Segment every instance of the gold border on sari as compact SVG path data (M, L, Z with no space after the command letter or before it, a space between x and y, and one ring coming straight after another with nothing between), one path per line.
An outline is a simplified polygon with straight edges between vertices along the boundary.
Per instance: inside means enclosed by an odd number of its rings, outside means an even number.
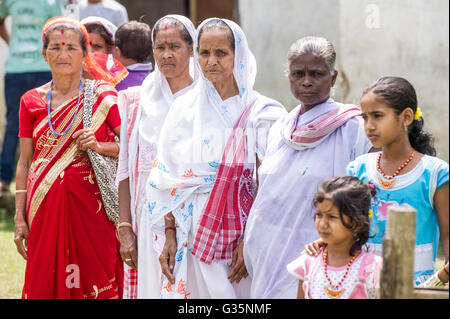
M36 189L30 201L29 209L28 222L30 229L31 229L32 222L39 207L42 203L46 195L55 181L64 169L70 165L76 157L78 149L74 139L61 156L52 166ZM107 95L102 101L93 115L90 127L96 132L105 120L110 108L110 106L116 103L116 96L111 95ZM55 147L61 147L66 144L68 138L70 138L82 121L83 106L79 111L73 125L69 131L58 139ZM97 99L100 93L96 92L94 99ZM73 115L73 112L69 112Z

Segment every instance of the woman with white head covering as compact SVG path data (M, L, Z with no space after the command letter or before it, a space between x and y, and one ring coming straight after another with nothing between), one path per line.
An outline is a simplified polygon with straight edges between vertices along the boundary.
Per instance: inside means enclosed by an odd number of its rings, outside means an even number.
M256 62L248 47L246 37L238 25L229 20L213 18L205 21L198 27L199 37L198 46L194 52L198 57L198 63L202 70L202 76L193 90L174 102L167 116L159 137L157 157L149 178L147 192L149 219L154 228L165 229L166 237L160 261L164 277L161 298L249 298L249 283L242 255L242 242L247 216L252 203L255 187L253 179L254 166L264 158L266 130L286 112L281 104L254 91L253 86L256 74Z
M119 107L121 111L122 123L121 130L121 148L117 178L119 185L119 204L120 216L119 233L121 244L121 256L126 265L125 272L124 298L159 298L161 287L161 274L158 258L160 251L153 246L164 241L164 231L152 231L148 222L148 214L146 210L145 189L147 178L152 167L156 154L159 132L169 110L176 99L183 96L192 89L199 76L199 71L189 68L194 66L192 59L196 36L195 28L190 20L185 17L177 15L168 15L157 21L152 31L153 52L156 64L155 69L144 81L142 86L131 87L119 93Z

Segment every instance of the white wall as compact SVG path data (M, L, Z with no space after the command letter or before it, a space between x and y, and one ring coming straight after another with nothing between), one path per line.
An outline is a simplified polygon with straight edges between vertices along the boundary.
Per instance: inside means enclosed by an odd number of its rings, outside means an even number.
M304 36L311 35L326 37L334 44L337 52L337 62L336 66L340 73L335 91L335 98L342 102L358 104L362 91L379 77L387 75L393 75L405 77L412 83L416 90L425 121L425 129L430 131L435 137L438 156L449 161L449 40L448 0L317 0L313 1L299 0L240 0L239 4L241 24L248 38L249 44L258 62L258 72L255 88L263 94L275 98L285 105L289 111L298 103L290 94L288 82L283 72L285 68L287 50L294 41Z

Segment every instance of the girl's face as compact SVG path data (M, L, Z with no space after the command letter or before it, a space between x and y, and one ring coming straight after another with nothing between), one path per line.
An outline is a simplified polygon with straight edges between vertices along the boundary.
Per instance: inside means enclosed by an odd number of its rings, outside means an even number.
M408 136L407 132L405 130L404 125L408 126L412 123L409 113L408 108L401 113L397 115L394 109L380 100L377 95L370 91L362 97L360 102L362 111L362 116L364 120L364 124L365 132L374 147L379 148L389 145L397 141L401 141Z
M199 40L198 61L201 67L202 71L206 78L214 84L219 83L223 83L233 78L234 60L235 56L228 35L229 30L220 29L216 30L207 30L202 33Z
M48 44L47 49L42 51L43 56L45 60L54 74L69 75L67 74L79 73L82 68L82 64L85 57L85 53L82 48L80 34L73 30L62 29L52 31L48 36L49 41Z
M189 72L189 58L192 56L193 52L192 46L190 46L181 38L181 27L176 25L167 28L161 29L156 33L153 49L154 58L160 70L166 78L178 78L186 72Z
M354 232L346 227L342 222L338 208L334 205L332 201L328 199L325 199L321 202L317 203L315 215L315 227L321 238L329 246L344 248L350 250L350 248L354 242L353 236ZM344 221L348 226L350 223L350 219L347 215L343 214Z
M289 64L289 79L291 92L296 99L302 102L307 109L310 109L316 105L324 102L329 98L331 89L334 85L337 77L337 71L332 74L324 58L312 53L307 53L292 59Z
M90 43L91 52L100 52L105 54L109 54L108 45L104 38L100 35L98 33L92 32L93 33L89 33L89 37Z

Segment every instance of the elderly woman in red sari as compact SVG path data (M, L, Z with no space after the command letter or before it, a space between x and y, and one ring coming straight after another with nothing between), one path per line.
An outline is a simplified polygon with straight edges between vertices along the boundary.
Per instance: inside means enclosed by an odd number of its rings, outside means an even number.
M95 175L88 156L85 152L88 148L103 155L118 157L120 145L111 139L110 132L120 135L120 118L116 102L118 93L107 82L86 80L81 77L83 64L93 67L88 52L89 41L86 29L78 21L63 17L57 17L49 20L45 26L42 35L44 43L42 53L52 72L52 82L26 92L21 99L19 120L20 154L16 176L16 189L15 241L19 253L26 259L25 281L22 294L22 298L120 298L122 294L123 268L119 252L119 244L115 234L115 226L107 217ZM83 128L83 107L92 102L92 115L90 128Z

